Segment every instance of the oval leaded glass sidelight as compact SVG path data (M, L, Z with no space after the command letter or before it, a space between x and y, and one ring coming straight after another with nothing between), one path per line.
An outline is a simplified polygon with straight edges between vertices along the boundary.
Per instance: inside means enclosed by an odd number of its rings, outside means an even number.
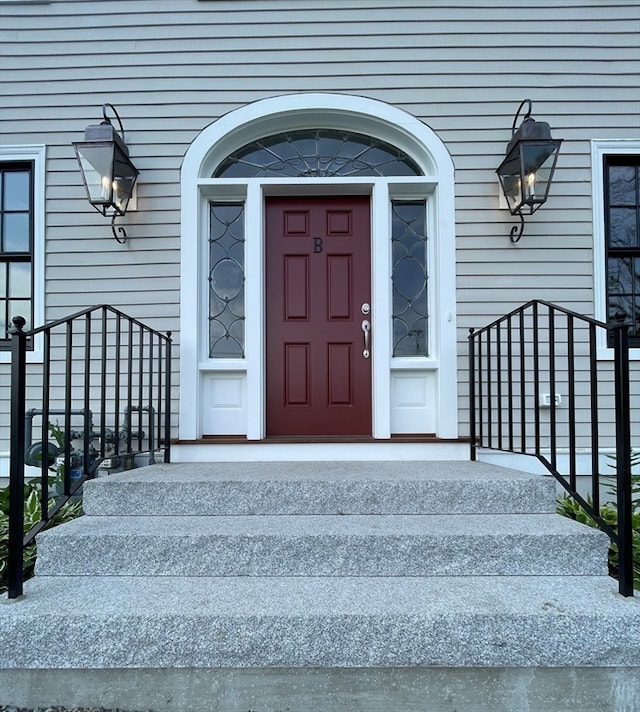
M244 358L245 283L244 264L244 203L210 203L209 273L209 354L211 358Z
M214 172L213 177L238 178L261 177L339 177L394 176L419 176L424 174L417 164L404 152L378 139L357 133L332 129L310 129L286 132L259 139L239 149L227 157Z
M428 319L426 206L425 201L392 201L393 316L393 356L428 356Z

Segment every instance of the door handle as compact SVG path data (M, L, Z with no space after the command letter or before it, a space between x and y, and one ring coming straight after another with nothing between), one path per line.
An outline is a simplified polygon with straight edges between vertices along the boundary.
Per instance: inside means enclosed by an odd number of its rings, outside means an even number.
M363 332L364 338L364 344L363 357L367 360L370 356L369 344L370 338L370 334L371 326L370 321L366 319L362 321L361 326Z

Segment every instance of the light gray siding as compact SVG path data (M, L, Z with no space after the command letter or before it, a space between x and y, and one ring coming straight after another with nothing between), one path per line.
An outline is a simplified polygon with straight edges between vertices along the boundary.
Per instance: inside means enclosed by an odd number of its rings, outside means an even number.
M417 0L331 0L315 3L286 0L122 0L116 3L56 0L48 4L2 4L0 30L2 59L0 128L3 144L47 144L46 223L46 319L55 319L86 306L107 302L159 329L173 331L179 341L179 171L185 151L201 130L226 112L253 101L279 94L312 91L353 93L387 102L418 116L438 134L451 152L456 169L456 229L461 418L464 423L466 333L532 298L548 299L590 316L594 314L590 139L639 137L640 2L633 0L540 0L531 7L499 0L444 0L435 4ZM137 210L124 220L130 241L123 247L116 244L104 219L90 209L84 198L71 142L79 139L86 124L99 122L102 103L114 103L122 117L133 160L141 172ZM565 138L549 203L528 222L521 244L509 244L509 213L499 207L495 170L503 155L515 110L525 97L533 100L534 117L550 122L555 136ZM0 404L6 414L6 391L3 387Z

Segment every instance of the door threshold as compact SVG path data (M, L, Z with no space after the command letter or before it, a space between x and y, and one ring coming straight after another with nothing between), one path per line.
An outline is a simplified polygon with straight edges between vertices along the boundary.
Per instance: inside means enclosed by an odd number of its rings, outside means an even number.
M414 461L441 460L469 461L470 457L469 443L462 439L445 440L432 436L411 435L382 440L356 438L340 439L324 437L312 441L308 438L298 439L267 439L259 441L250 441L245 438L222 436L207 437L191 441L177 440L171 447L171 462L203 462L320 461L391 461L410 460Z
M386 439L378 439L368 436L269 436L261 440L250 440L240 435L204 435L200 438L188 440L180 439L172 440L172 445L245 445L316 444L321 443L325 444L342 443L366 444L413 443L468 443L470 438L462 438L444 439L432 434L398 434Z

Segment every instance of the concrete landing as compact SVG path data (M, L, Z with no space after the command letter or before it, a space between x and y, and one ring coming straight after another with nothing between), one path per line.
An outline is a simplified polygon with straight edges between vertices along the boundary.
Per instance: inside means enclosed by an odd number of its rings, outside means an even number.
M95 707L97 699L103 707L160 712L637 712L640 695L640 668L420 668L273 668L251 669L212 668L206 669L101 669L0 671L0 689L13 705L24 707L59 705Z

